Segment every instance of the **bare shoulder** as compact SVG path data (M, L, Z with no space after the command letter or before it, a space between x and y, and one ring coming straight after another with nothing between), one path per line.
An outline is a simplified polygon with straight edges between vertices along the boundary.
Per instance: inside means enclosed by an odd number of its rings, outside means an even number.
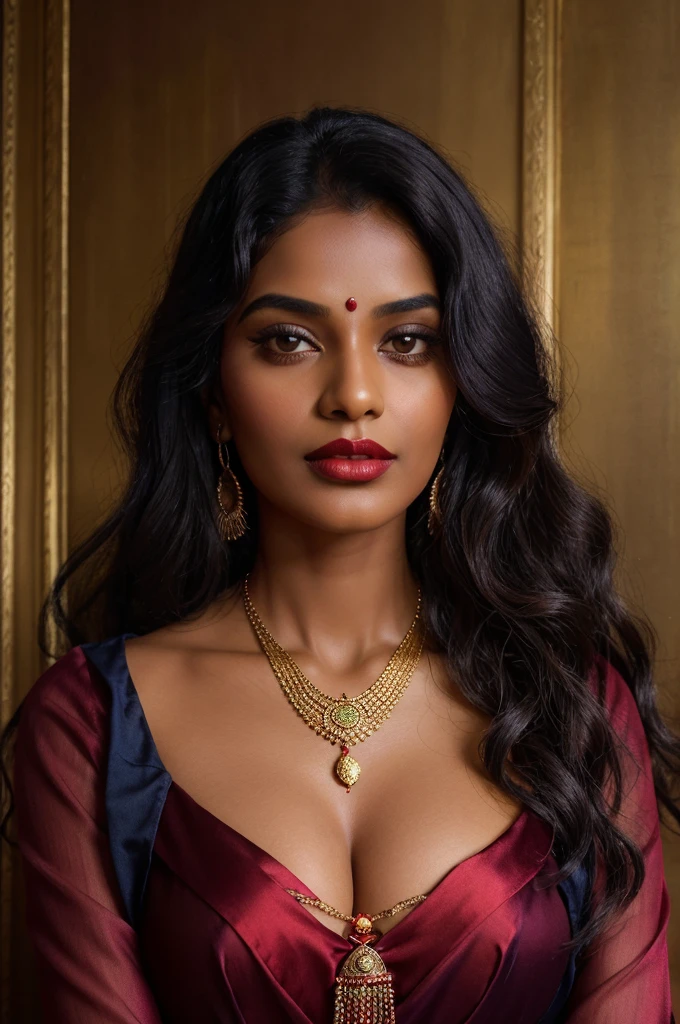
M178 622L174 622L145 634L126 640L126 652L134 658L150 662L158 658L207 653L235 653L252 649L251 637L243 614L239 591L235 586L197 615Z
M186 701L201 695L208 701L217 679L234 676L231 668L242 667L244 661L258 654L257 645L244 612L238 587L227 592L196 616L126 640L125 649L128 670L144 707L151 713L156 708L184 708Z
M231 776L243 745L252 738L252 723L257 720L270 695L271 683L258 666L262 657L237 590L227 593L198 615L125 641L125 654L128 671L161 760L171 775L202 805L224 820L233 807L225 805L224 778Z

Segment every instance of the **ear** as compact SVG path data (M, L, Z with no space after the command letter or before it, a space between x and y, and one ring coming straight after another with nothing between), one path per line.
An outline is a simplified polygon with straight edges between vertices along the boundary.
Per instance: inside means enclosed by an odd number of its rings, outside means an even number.
M205 385L200 394L200 398L207 415L208 427L212 440L216 441L218 429L220 430L220 441L227 441L232 437L228 415L222 394L216 386Z

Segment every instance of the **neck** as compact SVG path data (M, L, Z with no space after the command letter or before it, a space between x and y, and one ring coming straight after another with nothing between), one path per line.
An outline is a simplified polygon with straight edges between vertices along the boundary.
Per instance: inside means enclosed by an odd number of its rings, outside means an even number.
M336 669L361 664L372 651L382 646L397 647L415 616L418 587L408 564L405 541L405 514L375 531L351 534L330 534L298 522L281 523L279 516L274 521L263 508L260 520L257 560L248 580L250 597L261 619L280 645L290 652L305 651Z

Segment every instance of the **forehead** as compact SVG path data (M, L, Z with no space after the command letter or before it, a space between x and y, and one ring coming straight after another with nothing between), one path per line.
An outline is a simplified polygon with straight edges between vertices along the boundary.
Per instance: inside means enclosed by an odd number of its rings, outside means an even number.
M322 301L344 295L382 295L388 298L404 293L413 294L423 291L437 293L434 275L429 258L406 224L394 215L375 207L358 214L336 209L312 211L281 235L253 269L248 295L272 289L306 295Z

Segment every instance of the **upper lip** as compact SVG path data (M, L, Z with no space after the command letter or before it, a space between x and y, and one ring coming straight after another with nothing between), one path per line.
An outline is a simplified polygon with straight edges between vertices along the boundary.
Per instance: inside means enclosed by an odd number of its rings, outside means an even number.
M354 440L343 438L338 438L306 454L304 459L316 459L339 456L361 455L378 459L394 459L395 455L376 442L368 438L362 438Z

